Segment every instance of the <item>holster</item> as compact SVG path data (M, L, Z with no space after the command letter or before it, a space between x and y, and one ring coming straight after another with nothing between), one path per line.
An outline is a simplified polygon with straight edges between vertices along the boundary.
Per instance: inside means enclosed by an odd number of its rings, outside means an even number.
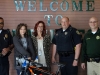
M96 58L91 58L86 55L85 57L86 61L91 62L95 62L99 63L100 61L100 57Z
M3 57L2 53L0 53L0 57Z

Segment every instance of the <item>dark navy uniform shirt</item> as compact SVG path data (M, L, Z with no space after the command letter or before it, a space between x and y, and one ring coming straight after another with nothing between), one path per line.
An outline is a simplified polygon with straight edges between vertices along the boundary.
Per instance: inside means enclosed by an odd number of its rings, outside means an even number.
M12 37L9 30L4 30L4 28L0 34L0 54L2 51L3 48L6 48L9 47L9 45L13 44L13 40L12 40ZM0 59L2 59L2 61L5 61L8 60L8 54L6 56L0 57ZM3 58L3 59L2 58Z
M70 26L65 30L64 32L62 28L58 29L57 30L53 38L52 43L56 45L57 52L58 51L73 51L76 45L80 43L81 43L81 38L80 34L78 30Z

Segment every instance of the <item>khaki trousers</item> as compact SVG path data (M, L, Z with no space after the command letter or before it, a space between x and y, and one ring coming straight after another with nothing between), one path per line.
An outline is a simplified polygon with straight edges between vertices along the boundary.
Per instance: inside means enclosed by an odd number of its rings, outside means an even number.
M87 75L100 75L100 61L99 63L93 62L87 62Z

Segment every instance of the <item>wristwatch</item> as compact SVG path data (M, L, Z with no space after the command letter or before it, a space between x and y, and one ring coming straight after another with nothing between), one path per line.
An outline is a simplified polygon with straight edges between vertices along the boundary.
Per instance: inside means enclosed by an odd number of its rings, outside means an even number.
M77 59L73 59L77 61L79 60Z

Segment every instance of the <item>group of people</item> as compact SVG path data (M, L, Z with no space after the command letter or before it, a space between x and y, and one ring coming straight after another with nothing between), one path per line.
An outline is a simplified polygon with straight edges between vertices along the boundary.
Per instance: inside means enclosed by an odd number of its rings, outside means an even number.
M61 20L61 28L55 30L55 34L52 40L53 47L52 48L52 57L50 57L50 53L49 53L51 45L50 35L46 33L46 26L44 22L42 21L38 21L35 25L34 30L34 34L33 32L32 36L29 36L27 30L27 24L23 23L21 23L17 26L16 31L16 35L13 37L8 29L3 29L4 25L4 20L1 16L0 19L0 75L9 75L9 64L8 57L10 54L13 48L14 48L14 60L17 73L17 75L20 75L21 69L21 64L23 64L25 60L24 58L27 58L28 60L35 61L35 58L38 57L38 62L44 65L43 66L42 68L49 71L51 70L51 63L56 63L56 61L55 56L57 52L59 56L59 62L65 65L65 66L61 68L61 75L78 75L78 70L79 56L80 58L82 70L86 68L86 61L87 63L87 75L100 75L100 70L99 72L100 66L100 53L99 49L100 41L100 30L98 24L98 19L95 17L91 17L89 20L90 31L89 29L85 35L84 34L83 43L82 41L80 32L75 28L71 26L70 21L68 17L63 17ZM26 63L29 63L27 60Z

